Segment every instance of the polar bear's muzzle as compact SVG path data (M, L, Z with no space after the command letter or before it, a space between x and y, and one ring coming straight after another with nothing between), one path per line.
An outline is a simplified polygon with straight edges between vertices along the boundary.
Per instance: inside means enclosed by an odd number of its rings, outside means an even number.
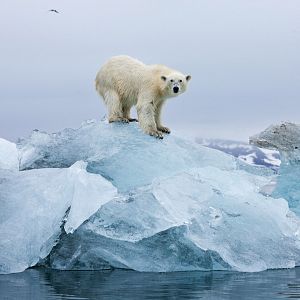
M173 88L173 92L176 93L180 92L179 91L179 87L178 86L174 86Z

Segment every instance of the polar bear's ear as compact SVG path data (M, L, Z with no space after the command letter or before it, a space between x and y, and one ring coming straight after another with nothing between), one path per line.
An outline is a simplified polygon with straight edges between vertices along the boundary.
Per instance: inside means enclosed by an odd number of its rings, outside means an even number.
M166 76L161 76L161 78L164 82L165 81L167 80Z
M186 77L186 81L189 81L191 79L191 75L187 75Z

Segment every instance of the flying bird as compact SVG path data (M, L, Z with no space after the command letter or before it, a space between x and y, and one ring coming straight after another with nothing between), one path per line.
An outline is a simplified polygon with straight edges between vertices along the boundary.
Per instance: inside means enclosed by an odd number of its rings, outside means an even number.
M56 9L52 9L50 10L48 11L50 12L59 13Z

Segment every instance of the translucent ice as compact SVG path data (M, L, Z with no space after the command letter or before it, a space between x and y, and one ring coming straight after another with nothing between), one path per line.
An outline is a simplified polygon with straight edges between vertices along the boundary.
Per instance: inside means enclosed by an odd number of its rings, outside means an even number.
M144 134L139 128L137 124L109 124L103 122L91 121L83 123L79 129L66 129L61 132L49 134L35 130L28 139L20 140L18 144L21 170L50 167L68 167L78 160L88 161L87 171L100 174L107 178L121 191L128 191L139 186L149 184L158 177L171 175L190 168L208 166L214 166L226 170L243 169L256 174L272 175L273 171L265 167L251 166L237 160L232 156L213 149L208 149L195 143L173 136L165 136L164 140L156 140Z
M263 196L258 193L258 188L266 183L266 179L243 171L229 171L211 167L205 167L179 173L169 177L155 180L151 185L137 190L126 197L114 200L106 204L71 235L65 235L51 253L48 262L49 266L59 269L98 269L112 267L132 269L142 271L171 271L224 269L244 271L259 271L271 268L294 267L299 261L300 242L299 237L299 219L289 211L286 201Z
M192 167L212 165L224 169L235 169L237 164L234 158L219 151L208 149L195 143L190 142L169 135L160 141L144 134L136 124L107 124L103 122L92 121L83 124L78 130L67 129L55 134L49 134L37 131L33 132L29 139L20 141L18 145L20 152L20 166L21 170L27 169L49 167L68 167L78 160L88 161L87 171L100 174L109 179L120 190L126 190L151 183L153 179L159 176L166 176Z
M72 232L104 204L115 196L115 188L101 176L87 173L85 169L86 165L82 162L78 162L67 169L48 169L24 171L0 170L0 273L18 272L36 264L40 258L47 256L57 241L63 224L66 232Z
M284 197L289 203L290 208L300 217L300 125L286 122L280 124L271 126L262 132L250 138L251 143L263 148L279 150L281 158L281 165L279 171L279 175L277 178L277 182L272 193L272 197Z

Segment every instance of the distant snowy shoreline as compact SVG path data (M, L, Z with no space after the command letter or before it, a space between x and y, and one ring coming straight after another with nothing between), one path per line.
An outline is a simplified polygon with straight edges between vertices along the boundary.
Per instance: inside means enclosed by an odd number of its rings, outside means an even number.
M219 150L238 158L247 163L251 165L262 165L273 169L277 171L281 163L280 159L280 155L278 151L260 148L257 147L244 142L230 140L220 139L207 139L196 137L196 142L202 145L210 148Z

